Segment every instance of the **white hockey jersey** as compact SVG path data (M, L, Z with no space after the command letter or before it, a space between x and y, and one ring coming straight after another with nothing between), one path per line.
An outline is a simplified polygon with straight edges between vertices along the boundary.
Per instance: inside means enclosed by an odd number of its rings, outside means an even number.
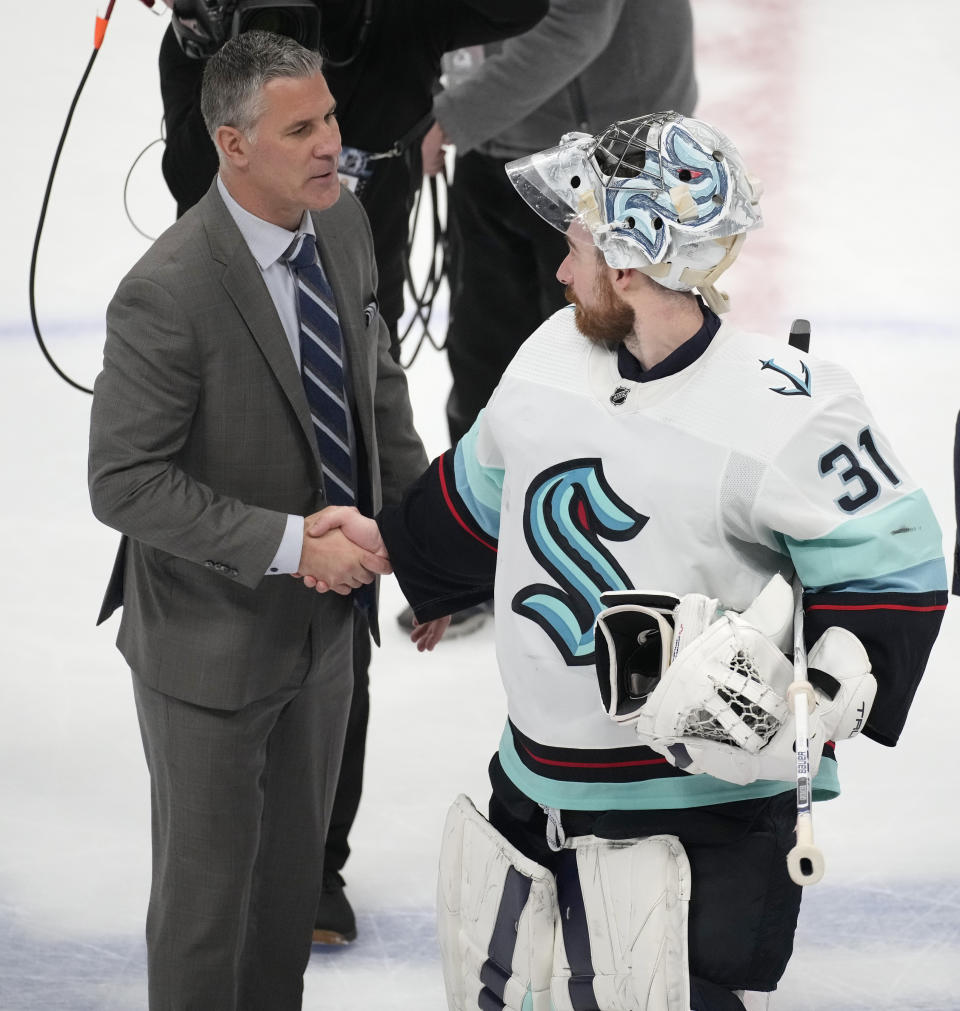
M524 344L473 428L455 449L454 470L457 496L480 531L498 544L495 589L497 659L507 697L509 724L499 747L504 770L528 796L551 807L588 809L674 807L767 796L789 787L766 781L739 788L701 775L632 776L628 768L654 764L657 757L638 748L633 729L609 721L602 709L594 664L593 627L603 591L629 589L706 593L732 609L743 610L777 571L789 580L795 569L808 592L919 593L947 588L940 529L924 494L906 473L846 370L766 337L722 325L699 359L674 374L646 382L630 382L619 375L617 353L580 335L571 308L556 313ZM824 760L817 783L820 797L837 793L835 762Z

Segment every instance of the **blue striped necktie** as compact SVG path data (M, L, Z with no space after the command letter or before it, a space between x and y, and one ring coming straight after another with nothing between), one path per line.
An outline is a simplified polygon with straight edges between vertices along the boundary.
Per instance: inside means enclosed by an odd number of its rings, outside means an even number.
M282 256L293 269L297 287L300 327L301 372L320 456L327 502L336 505L355 505L355 498L343 365L343 344L334 295L320 265L314 236L302 234L297 236Z

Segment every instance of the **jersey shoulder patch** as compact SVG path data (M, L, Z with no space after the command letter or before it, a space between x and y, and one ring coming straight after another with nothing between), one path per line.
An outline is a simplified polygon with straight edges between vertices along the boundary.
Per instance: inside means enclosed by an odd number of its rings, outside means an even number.
M715 353L711 357L718 367L731 370L740 376L740 383L747 375L753 377L748 390L772 397L800 401L823 401L834 397L852 394L857 398L861 397L860 390L848 371L838 364L812 355L766 335L742 331L723 325L715 338Z
M823 410L831 410L842 402L862 404L862 394L850 374L838 364L811 356L765 335L741 331L723 324L699 366L692 366L696 373L671 406L674 423L706 439L719 439L759 460L770 460Z

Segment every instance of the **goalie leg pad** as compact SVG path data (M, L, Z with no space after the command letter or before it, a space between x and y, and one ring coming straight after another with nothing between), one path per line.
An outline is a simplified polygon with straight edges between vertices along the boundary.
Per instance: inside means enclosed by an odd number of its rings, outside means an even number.
M545 868L522 855L481 816L467 797L461 794L448 811L441 848L438 890L438 935L449 1011L494 1007L518 1011L549 1011L557 901L554 876Z
M688 953L688 909L691 886L690 867L684 850L677 837L665 835L640 839L611 841L589 836L572 839L561 857L557 879L560 904L552 995L555 1011L580 1011L601 1007L605 1011L688 1011L690 1004Z
M438 933L449 1010L460 1011L502 1007L511 1011L578 1011L600 1007L607 1011L685 1011L689 1010L688 919L691 873L685 851L676 836L656 836L638 840L601 840L589 835L571 840L560 858L557 882L550 871L522 855L477 812L470 800L461 794L448 813L441 850L438 895ZM558 904L558 883L563 902Z

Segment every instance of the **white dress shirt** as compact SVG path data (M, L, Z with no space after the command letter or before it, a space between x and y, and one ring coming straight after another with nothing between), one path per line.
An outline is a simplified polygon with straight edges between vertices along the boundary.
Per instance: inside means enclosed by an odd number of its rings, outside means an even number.
M219 175L216 184L228 211L237 225L259 268L268 291L274 303L298 369L300 364L298 300L295 280L291 269L281 257L298 234L304 232L316 237L311 216L305 211L297 231L291 231L255 216L241 206L230 194ZM267 575L290 574L297 571L302 554L304 531L304 517L290 514L287 518L286 526L279 548L267 571Z

